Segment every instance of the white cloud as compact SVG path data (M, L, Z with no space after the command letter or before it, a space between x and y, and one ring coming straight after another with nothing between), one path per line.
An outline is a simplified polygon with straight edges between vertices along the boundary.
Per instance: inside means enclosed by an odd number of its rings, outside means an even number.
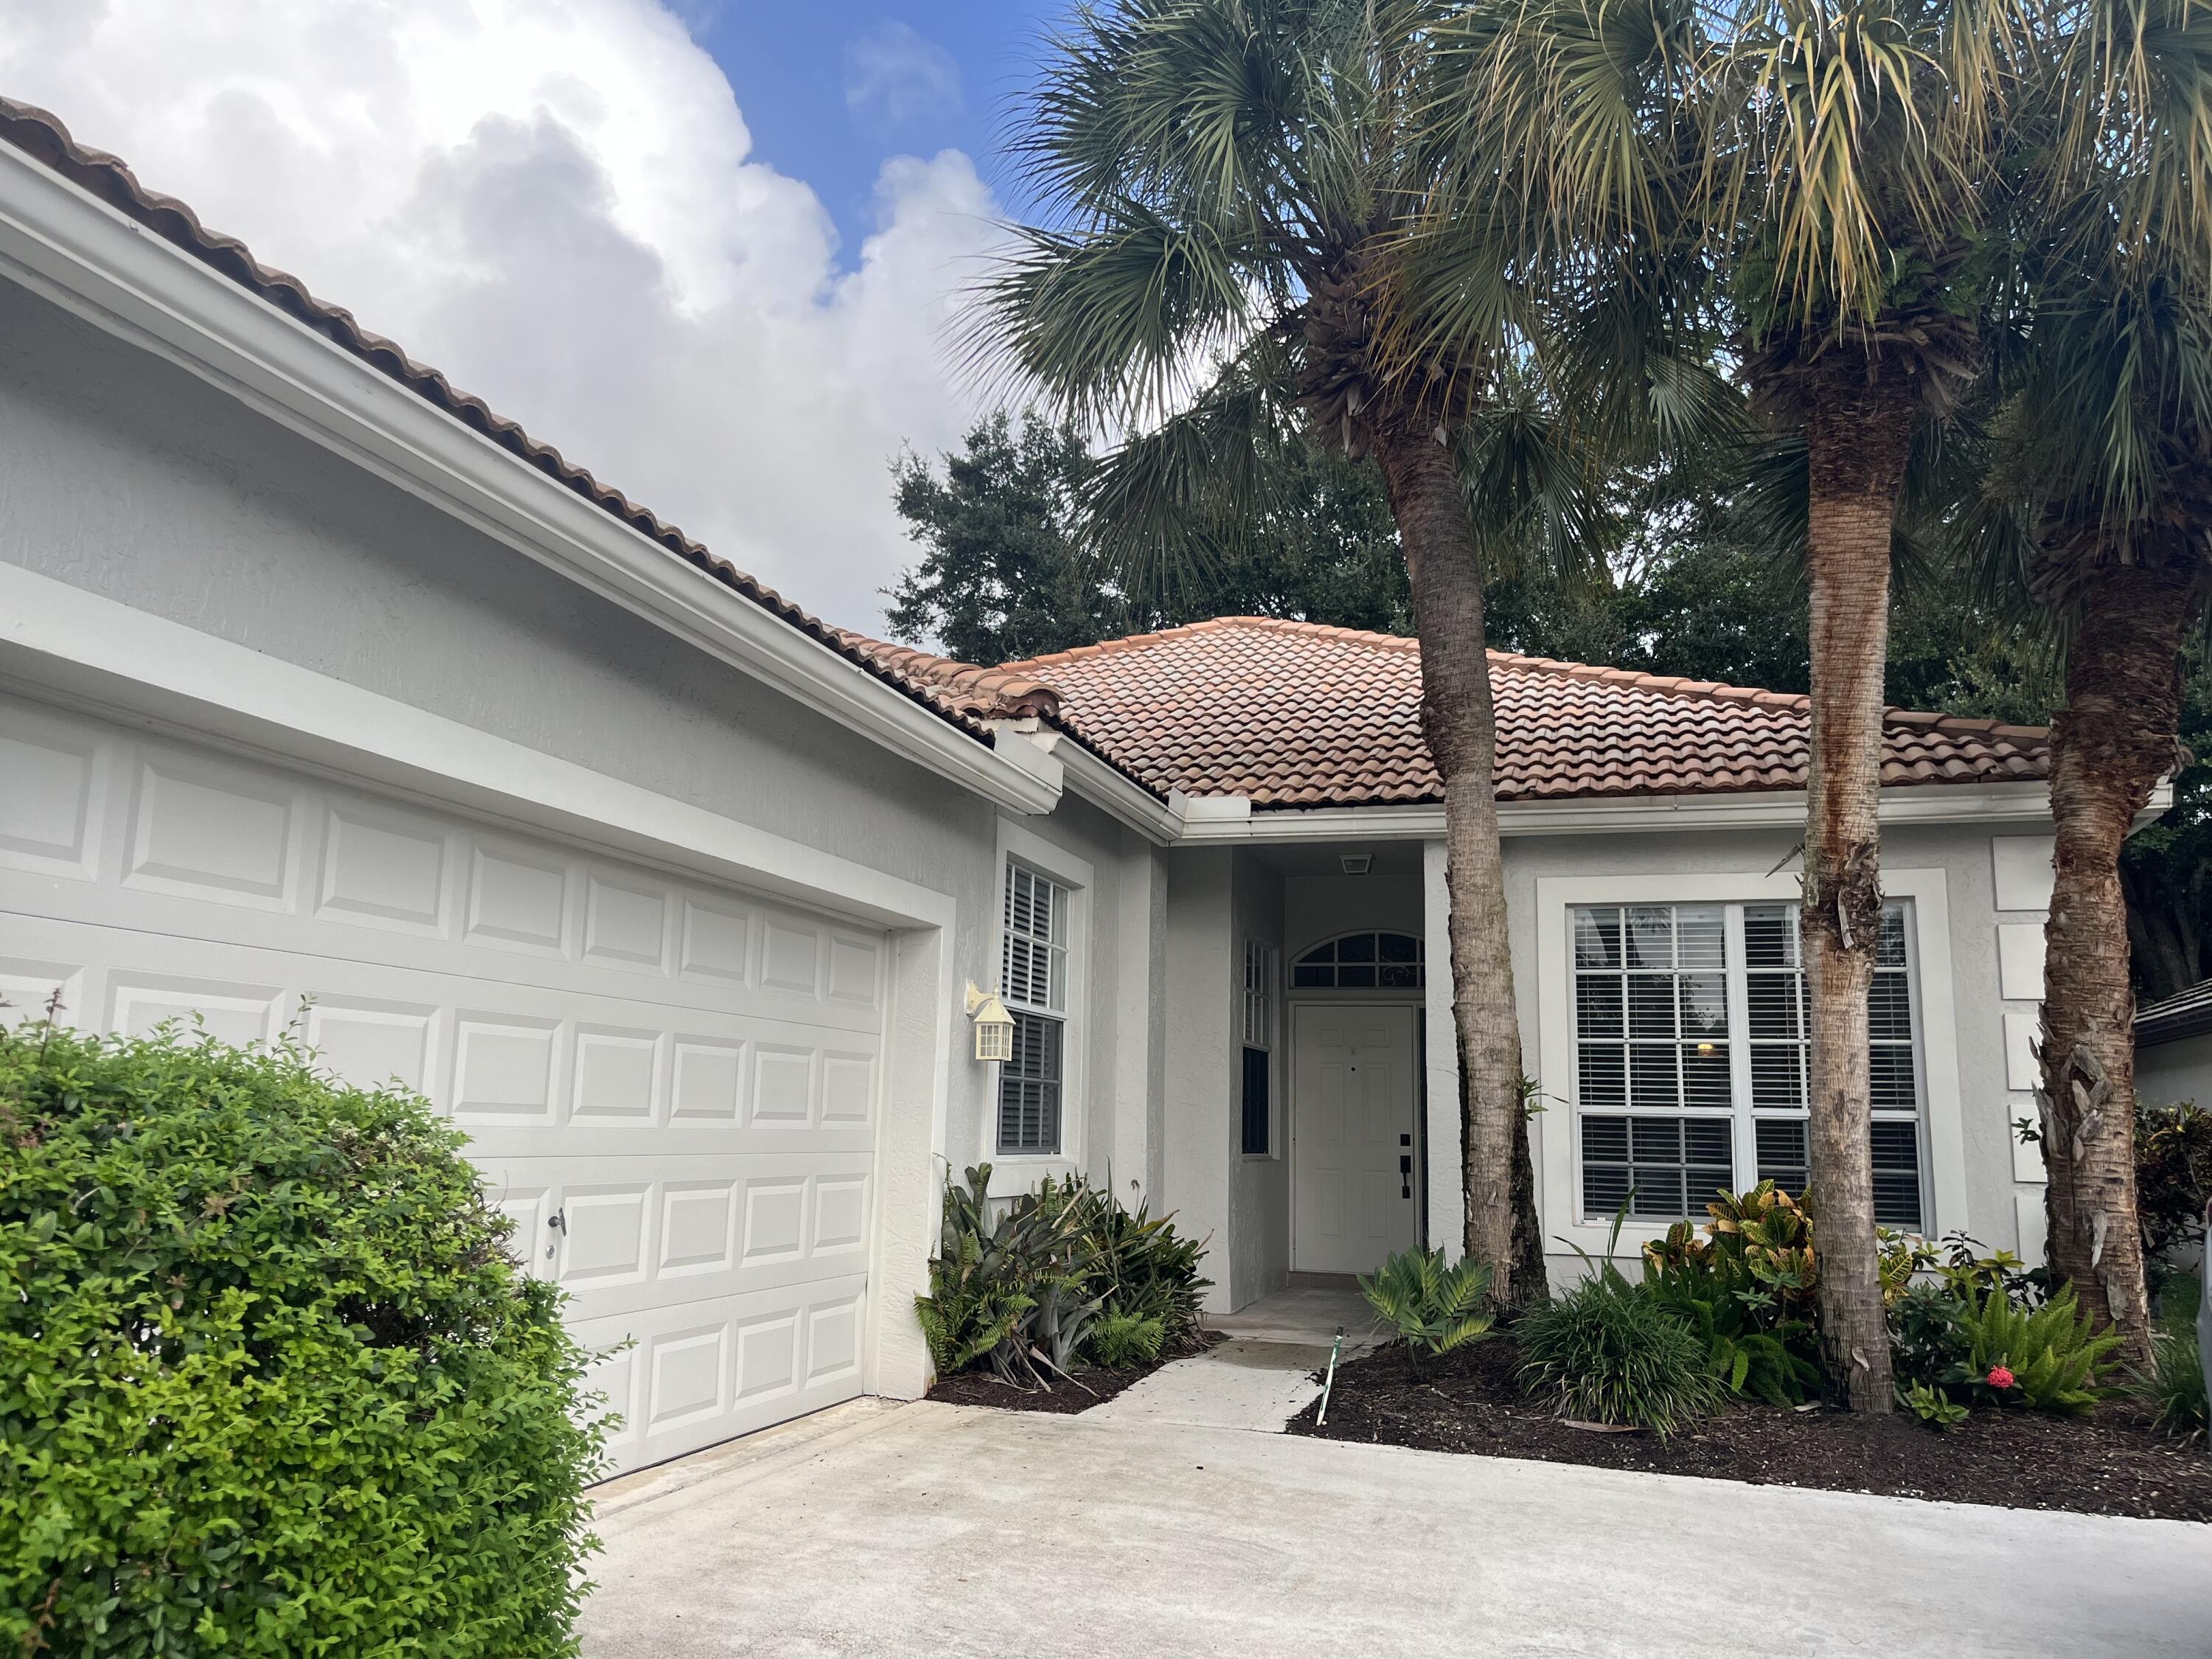
M889 460L900 446L951 447L975 410L944 346L945 319L992 238L992 198L961 152L891 160L877 184L877 228L843 271L830 218L808 185L748 158L752 141L726 79L674 15L647 0L249 0L188 8L164 0L52 1L0 9L0 88L58 113L82 142L122 155L148 185L185 199L212 228L232 234L599 476L817 613L849 627L879 627L882 589L915 556L890 506Z
M959 68L949 52L902 21L890 21L878 26L848 46L845 94L848 108L896 126L920 117L957 112L963 105Z

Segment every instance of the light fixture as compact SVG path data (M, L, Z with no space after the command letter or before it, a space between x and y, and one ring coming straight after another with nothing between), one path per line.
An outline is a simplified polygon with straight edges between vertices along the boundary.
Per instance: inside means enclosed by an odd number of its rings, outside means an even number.
M975 1059L983 1062L1007 1062L1012 1059L1014 1020L998 995L983 992L971 982L966 987L966 1008L975 1029Z
M1372 857L1370 854L1341 854L1340 860L1343 872L1348 876L1363 876L1368 874L1371 869Z

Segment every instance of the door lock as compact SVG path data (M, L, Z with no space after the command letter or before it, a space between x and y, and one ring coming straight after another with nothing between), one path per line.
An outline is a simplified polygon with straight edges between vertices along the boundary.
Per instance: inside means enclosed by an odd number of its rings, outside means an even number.
M1401 1197L1409 1199L1413 1196L1410 1183L1413 1164L1413 1157L1409 1154L1402 1154L1398 1161L1401 1177Z
M547 1224L550 1231L556 1231L565 1237L568 1229L564 1209L556 1210L549 1218ZM544 1254L547 1261L554 1259L557 1247L557 1241L549 1241Z

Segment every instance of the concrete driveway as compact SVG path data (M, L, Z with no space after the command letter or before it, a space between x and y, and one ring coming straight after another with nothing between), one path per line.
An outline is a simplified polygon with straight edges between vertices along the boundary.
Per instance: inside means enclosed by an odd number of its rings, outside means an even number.
M605 1489L599 1528L607 1544L585 1621L587 1659L738 1655L1257 1656L1773 1654L2151 1659L2212 1653L2212 1527L1955 1506L1292 1438L1249 1422L1285 1395L1288 1364L1270 1382L1251 1352L1224 1360L1228 1410L1209 1409L1219 1392L1179 1366L1160 1373L1149 1405L1106 1416L1057 1418L938 1405L859 1401Z

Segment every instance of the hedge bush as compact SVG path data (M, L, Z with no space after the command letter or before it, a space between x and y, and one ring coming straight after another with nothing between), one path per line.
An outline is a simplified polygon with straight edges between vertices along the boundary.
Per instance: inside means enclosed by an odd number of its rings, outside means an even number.
M569 1656L589 1538L582 1487L599 1468L602 1433L576 1410L586 1357L562 1327L553 1287L528 1279L503 1250L509 1224L485 1205L458 1135L411 1096L332 1087L297 1050L244 1051L170 1032L143 1041L105 1040L37 1025L0 1037L0 1649L64 1656Z

